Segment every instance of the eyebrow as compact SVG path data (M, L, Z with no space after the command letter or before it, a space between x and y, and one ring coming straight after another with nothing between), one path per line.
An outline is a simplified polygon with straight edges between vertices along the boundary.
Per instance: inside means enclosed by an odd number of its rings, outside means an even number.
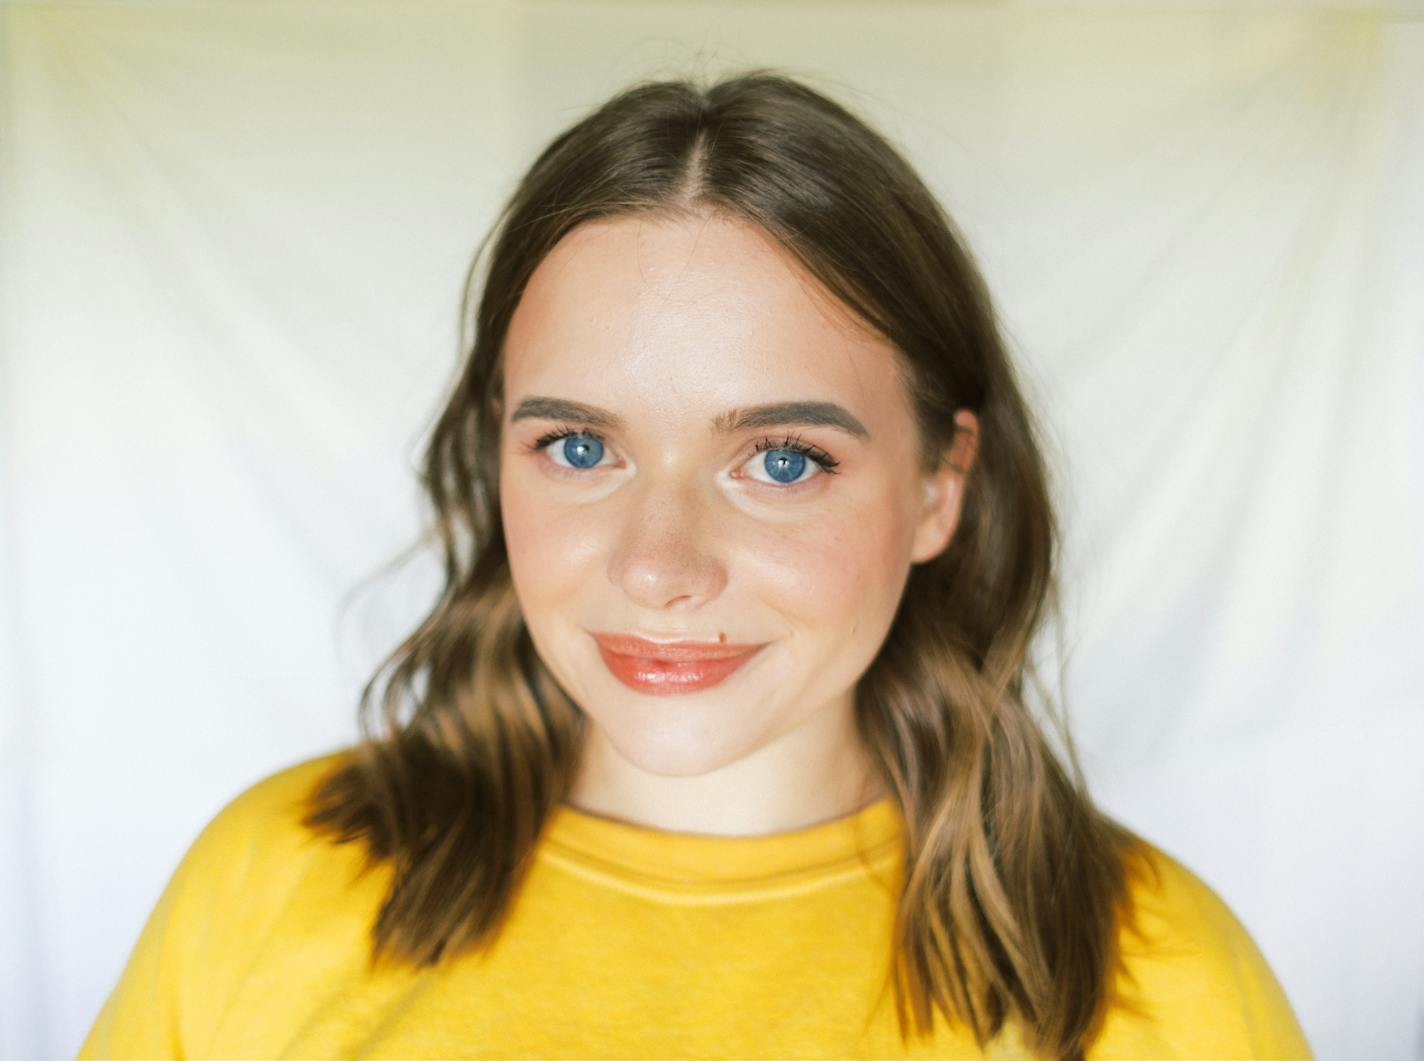
M821 401L789 401L732 409L713 417L712 426L718 434L729 434L752 429L787 426L823 426L837 428L865 441L869 440L869 432L859 420L839 404ZM626 425L621 417L605 409L570 400L541 396L530 396L522 400L511 416L511 422L529 418L557 419L612 431L623 430Z

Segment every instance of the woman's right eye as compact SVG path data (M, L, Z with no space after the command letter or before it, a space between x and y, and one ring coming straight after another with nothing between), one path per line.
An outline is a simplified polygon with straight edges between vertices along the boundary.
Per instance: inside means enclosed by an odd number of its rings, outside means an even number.
M590 470L598 466L605 452L606 447L603 439L594 433L582 429L562 428L537 438L528 448L534 452L548 449L550 459L555 466L564 471L574 473Z

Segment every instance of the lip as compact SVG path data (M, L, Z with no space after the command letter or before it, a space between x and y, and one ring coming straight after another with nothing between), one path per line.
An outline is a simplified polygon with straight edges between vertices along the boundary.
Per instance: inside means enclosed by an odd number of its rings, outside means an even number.
M682 662L724 659L740 655L761 647L762 643L738 643L685 641L671 642L656 642L630 635L597 632L593 634L600 646L611 652L643 659Z
M623 683L636 691L657 695L689 693L714 686L733 674L756 655L765 644L733 644L697 642L653 642L628 635L594 633L600 655L611 673Z

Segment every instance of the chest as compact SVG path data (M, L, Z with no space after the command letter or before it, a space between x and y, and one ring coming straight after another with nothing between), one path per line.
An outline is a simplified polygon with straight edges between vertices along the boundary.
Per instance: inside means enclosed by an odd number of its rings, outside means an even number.
M695 895L664 902L596 887L550 869L533 873L494 946L434 969L370 973L365 963L364 918L345 911L276 926L269 945L231 986L231 996L206 1053L221 1056L320 1057L982 1057L967 1033L939 1026L933 1040L901 1044L888 977L893 906L889 894L868 882L764 901L700 901Z

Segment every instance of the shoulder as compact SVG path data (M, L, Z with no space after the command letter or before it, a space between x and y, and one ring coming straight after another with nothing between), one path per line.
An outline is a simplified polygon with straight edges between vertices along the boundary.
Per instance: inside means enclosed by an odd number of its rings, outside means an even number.
M1239 919L1216 891L1182 862L1155 844L1143 841L1133 850L1128 866L1128 879L1135 917L1129 922L1123 944L1124 952L1164 954L1164 949L1209 953L1216 957L1249 939Z
M214 817L212 825L219 829L240 830L249 829L297 829L304 814L308 797L318 783L350 758L351 749L343 749L292 763L266 775L238 793Z
M340 844L305 825L310 798L322 780L348 759L346 750L303 760L266 775L239 792L212 817L189 848L170 882L173 968L223 973L218 979L232 982L257 960L280 963L284 955L318 934L364 936L364 925L382 893L380 873L372 874L363 844Z
M1311 1057L1309 1048L1290 1003L1262 952L1239 918L1219 894L1185 864L1161 848L1144 840L1130 852L1127 866L1128 900L1119 937L1119 962L1113 1002L1095 1057L1140 1056L1142 1051L1165 1057L1197 1056L1275 1058Z
M347 759L348 751L338 751L293 763L261 778L230 799L204 827L192 845L185 859L203 869L222 865L228 873L248 872L262 868L261 864L271 856L311 846L317 839L302 823L310 795L318 783Z
M262 931L290 905L314 896L319 884L334 892L353 881L363 870L362 852L353 845L340 846L304 825L309 798L322 779L346 761L349 751L339 751L296 762L260 778L234 796L210 819L190 845L170 880L166 899L175 918L193 930L180 933L196 952L211 956L221 943L241 948L248 933Z
M302 761L265 776L236 795L209 820L185 853L150 914L122 972L81 1048L80 1057L179 1057L202 1051L226 1010L230 991L251 971L257 948L287 946L293 936L343 905L360 863L353 852L316 835L302 825L308 796L323 777L347 757L344 751Z

